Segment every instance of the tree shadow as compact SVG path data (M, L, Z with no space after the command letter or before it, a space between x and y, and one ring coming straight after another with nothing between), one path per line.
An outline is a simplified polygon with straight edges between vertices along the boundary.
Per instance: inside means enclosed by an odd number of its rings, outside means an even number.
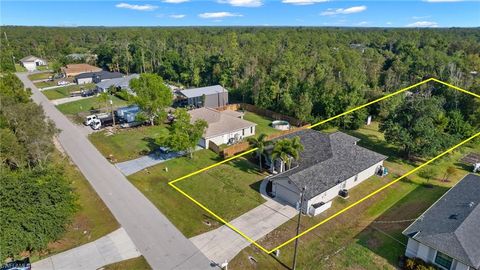
M389 264L398 268L400 260L404 255L408 239L402 233L408 226L444 194L449 189L446 187L432 185L428 187L420 183L415 189L411 191L369 224L366 228L356 235L356 243L368 249L377 255L387 260Z
M146 142L147 142L147 146L146 144L148 150L144 150L139 154L143 155L147 155L156 152L162 146L158 144L154 138L148 137L144 137L142 140Z

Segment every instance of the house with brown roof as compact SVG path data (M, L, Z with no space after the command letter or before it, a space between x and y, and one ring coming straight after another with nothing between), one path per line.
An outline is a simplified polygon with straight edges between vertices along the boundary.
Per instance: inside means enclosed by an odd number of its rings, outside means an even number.
M201 147L208 149L210 141L218 145L227 144L233 144L243 139L243 138L255 135L255 130L256 124L252 122L243 119L243 113L234 111L219 111L211 108L203 107L198 109L190 110L188 113L190 114L192 123L199 119L205 120L208 124L208 126L199 143Z
M61 68L63 74L65 74L65 77L73 77L83 73L98 72L102 71L102 69L88 64L83 63L81 64L69 64L64 67Z

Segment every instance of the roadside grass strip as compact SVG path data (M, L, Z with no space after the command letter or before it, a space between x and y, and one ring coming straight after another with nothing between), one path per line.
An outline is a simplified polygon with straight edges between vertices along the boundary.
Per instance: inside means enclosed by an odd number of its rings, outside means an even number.
M480 139L480 131L474 135L466 139L413 169L399 177L377 189L369 194L325 219L314 225L297 235L270 250L264 247L235 227L201 203L175 185L175 183L213 168L248 154L257 150L257 148L250 149L242 153L196 171L168 182L169 185L205 211L236 232L261 250L268 254L270 254L310 232L316 228L342 214L346 212L350 209L370 198L403 179L409 176L454 150L478 137ZM480 99L480 95L471 92L445 82L439 80L435 78L430 78L402 89L342 113L314 124L309 127L310 129L326 123L366 107L392 97L429 82L433 81L474 97Z

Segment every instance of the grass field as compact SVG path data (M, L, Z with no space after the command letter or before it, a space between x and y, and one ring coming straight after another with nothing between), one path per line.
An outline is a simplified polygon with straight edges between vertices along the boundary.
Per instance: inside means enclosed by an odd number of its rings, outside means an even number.
M46 252L41 254L36 254L31 257L33 261L76 247L95 240L119 228L119 225L109 210L88 182L77 168L77 167L69 163L67 159L63 157L57 152L54 157L57 163L64 167L67 176L70 181L77 197L77 203L79 207L78 211L74 216L71 224L67 227L67 231L63 237L57 241L49 244Z
M157 126L144 126L117 131L114 135L109 135L103 131L94 133L89 136L90 140L105 157L112 155L116 162L120 162L133 159L146 154L158 148L160 146L155 143L155 139L163 135L169 134L167 128L163 125Z
M15 64L15 68L16 72L25 72L27 71L26 68L25 68L19 64Z
M107 270L148 270L152 269L147 262L143 256L142 256L135 258L126 260L116 263L104 266L102 269Z
M191 237L210 230L221 225L210 215L200 209L182 195L167 184L170 181L219 161L218 155L209 150L200 150L194 153L194 158L185 157L177 158L147 169L127 177L136 187L154 203L185 236ZM260 180L266 176L258 173L253 164L244 159L240 159L230 164L224 164L206 172L192 177L187 180L178 182L178 186L195 198L209 207L228 220L237 216L262 203L262 199L256 190Z
M75 91L79 91L83 89L87 90L89 89L93 89L95 88L95 84L91 83L90 84L76 85L71 85L42 91L42 92L49 100L53 100L63 98L70 97L70 93Z
M63 113L67 115L76 115L83 112L88 112L89 110L102 108L106 106L111 106L108 104L106 104L100 100L100 98L96 96L88 98L72 102L61 104L56 107ZM111 96L113 103L114 107L126 106L127 102L115 96Z
M46 79L50 78L53 74L52 72L44 72L42 73L37 73L29 75L28 78L32 81Z
M267 135L271 135L280 131L271 127L271 123L273 120L259 115L251 112L246 112L244 116L245 120L253 122L257 124L255 128L255 132L256 136L258 136L263 133Z
M465 153L474 152L480 152L480 144L478 139L473 142L429 165L436 173L435 177L425 186L426 180L415 174L395 184L378 194L310 232L299 239L299 249L298 268L303 269L396 269L399 257L404 254L407 239L401 233L408 225L432 204L453 185L467 173L469 168L458 161ZM363 139L359 144L391 156L385 163L390 172L389 176L382 178L375 176L370 180L362 183L350 191L350 199L335 199L330 209L320 215L313 218L303 217L301 225L302 231L314 225L343 208L419 165L408 161L402 161L396 148L384 142L382 134L377 131L378 123L349 133ZM292 265L293 247L293 242L281 248L281 257L275 259L252 246L245 249L230 262L229 266L234 269L288 269ZM297 223L295 217L259 241L264 247L273 248L294 236ZM442 180L448 167L453 167L456 172L449 177L447 182ZM258 263L252 263L247 256L253 256Z

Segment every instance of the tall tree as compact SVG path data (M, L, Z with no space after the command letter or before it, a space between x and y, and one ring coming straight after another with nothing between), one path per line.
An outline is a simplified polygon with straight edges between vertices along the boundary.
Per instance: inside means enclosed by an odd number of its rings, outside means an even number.
M169 88L164 83L162 78L155 74L144 73L138 78L132 79L130 82L130 87L136 94L134 101L141 108L142 112L150 122L152 126L158 118L163 119L166 115L165 109L173 103L173 95Z
M298 136L291 139L282 139L275 142L273 150L271 156L272 161L273 161L279 158L281 161L280 172L283 172L283 164L286 164L288 170L290 169L292 160L299 160L300 152L304 150L304 148L300 141L300 139Z
M255 156L256 156L259 162L259 166L261 172L262 170L262 162L263 158L262 158L265 152L265 147L271 144L271 142L266 140L268 137L264 132L257 137L251 137L247 138L247 140L251 146L251 147L256 148L255 152Z

